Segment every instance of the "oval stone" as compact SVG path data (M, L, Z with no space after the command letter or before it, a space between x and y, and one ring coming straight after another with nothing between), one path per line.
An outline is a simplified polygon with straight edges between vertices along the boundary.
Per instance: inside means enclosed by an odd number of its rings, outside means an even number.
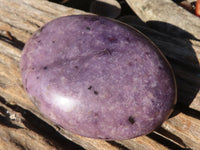
M41 113L61 127L76 134L88 137L111 140L117 140L128 139L147 134L152 131L168 118L176 101L176 86L174 76L171 68L166 59L157 47L147 38L135 29L117 21L98 16L90 15L75 15L58 18L48 23L38 30L29 40L24 48L21 60L21 71L23 84L30 98L39 109Z

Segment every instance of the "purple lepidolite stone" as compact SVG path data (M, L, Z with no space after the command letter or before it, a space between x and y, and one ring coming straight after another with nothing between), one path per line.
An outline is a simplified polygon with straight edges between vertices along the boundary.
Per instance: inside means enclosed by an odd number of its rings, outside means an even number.
M116 140L127 139L150 133L152 131L168 118L176 101L176 88L175 81L171 67L159 50L152 42L139 32L125 24L103 17L91 15L76 15L74 16L62 17L49 22L36 32L30 39L25 46L21 60L21 68L23 83L31 99L45 116L68 131L87 137L105 139Z

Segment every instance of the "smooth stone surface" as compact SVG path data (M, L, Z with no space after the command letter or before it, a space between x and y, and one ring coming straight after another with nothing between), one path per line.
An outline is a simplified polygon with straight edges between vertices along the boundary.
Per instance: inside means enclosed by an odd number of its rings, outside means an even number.
M169 117L176 100L176 88L173 74L167 61L156 47L146 38L134 29L126 25L116 21L97 16L83 15L78 16L71 16L59 18L45 25L32 36L25 46L21 60L21 68L23 83L30 97L42 113L57 124L70 131L77 134L88 137L113 140L127 139L150 133L153 130Z

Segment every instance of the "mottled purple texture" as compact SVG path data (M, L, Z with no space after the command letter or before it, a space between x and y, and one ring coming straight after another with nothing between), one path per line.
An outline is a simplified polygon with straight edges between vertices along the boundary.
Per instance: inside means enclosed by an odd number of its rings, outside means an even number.
M21 62L21 67L23 83L30 97L44 115L57 124L70 131L77 134L88 137L115 140L128 139L149 133L162 123L170 114L176 98L175 81L169 65L156 47L146 38L138 32L124 24L108 19L102 17L86 15L72 16L59 18L47 24L34 34L27 43L23 51Z

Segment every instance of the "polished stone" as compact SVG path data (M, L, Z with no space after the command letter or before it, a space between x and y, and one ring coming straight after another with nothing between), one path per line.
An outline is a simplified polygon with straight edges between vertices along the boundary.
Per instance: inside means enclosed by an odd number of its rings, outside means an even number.
M27 43L23 51L21 62L21 67L23 83L31 99L45 116L57 124L70 131L77 134L88 137L115 140L127 139L143 135L148 134L168 118L175 103L176 95L176 90L174 78L172 71L168 63L156 46L149 40L136 30L126 25L116 21L97 16L85 15L79 15L59 18L48 23L35 33Z

